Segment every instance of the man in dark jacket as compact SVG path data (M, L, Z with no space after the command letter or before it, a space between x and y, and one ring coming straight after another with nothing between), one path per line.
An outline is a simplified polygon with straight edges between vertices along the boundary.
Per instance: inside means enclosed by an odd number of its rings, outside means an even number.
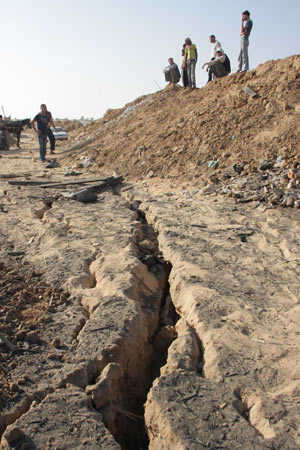
M180 72L178 67L176 63L174 63L173 58L169 58L168 60L169 66L168 66L164 69L165 79L170 84L176 84L179 82L180 78Z

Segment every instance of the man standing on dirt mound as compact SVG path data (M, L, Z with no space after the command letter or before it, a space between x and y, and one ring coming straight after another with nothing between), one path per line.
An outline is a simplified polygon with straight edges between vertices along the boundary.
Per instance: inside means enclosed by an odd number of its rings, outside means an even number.
M242 19L241 34L240 32L241 38L241 48L238 60L239 64L239 67L237 72L245 72L249 70L249 60L248 56L249 38L253 26L253 22L250 18L250 12L247 10L242 13ZM242 70L243 66L244 64L244 70Z
M39 148L39 157L41 161L45 162L46 151L46 147L47 139L51 124L55 128L54 122L53 121L51 112L47 110L46 104L41 104L40 108L41 112L37 114L34 118L31 123L34 130L38 134ZM37 122L37 128L35 127ZM50 152L53 153L53 151Z
M191 88L196 88L196 84L195 71L197 60L198 59L197 48L195 44L192 44L192 42L190 38L186 38L185 41L186 46L185 47L185 62L187 67L188 87Z

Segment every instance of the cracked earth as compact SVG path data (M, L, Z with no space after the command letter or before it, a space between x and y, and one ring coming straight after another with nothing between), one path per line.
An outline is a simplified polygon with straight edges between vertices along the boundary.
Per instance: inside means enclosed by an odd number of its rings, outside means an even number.
M23 149L19 151L1 152L0 187L1 250L0 255L2 279L0 332L13 346L12 350L1 339L0 348L1 393L0 414L1 449L186 449L296 449L300 447L299 410L300 406L299 351L300 336L299 253L299 210L267 210L234 203L234 199L202 195L199 190L156 180L132 184L127 182L99 194L97 202L84 204L61 196L62 189L10 185L9 180L65 181L63 168L46 169L37 161L31 134L25 135Z

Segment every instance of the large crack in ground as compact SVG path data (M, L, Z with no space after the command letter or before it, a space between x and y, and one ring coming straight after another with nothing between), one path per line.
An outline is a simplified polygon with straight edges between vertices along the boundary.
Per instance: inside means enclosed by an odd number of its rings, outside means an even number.
M204 416L200 437L208 448L210 440L203 440L210 432L210 426L226 426L214 424L226 419L226 411L222 412L220 399L229 398L224 385L216 385L210 377L205 378L205 359L208 355L207 339L202 342L203 332L197 328L197 323L189 320L189 315L184 302L179 303L179 295L186 297L183 283L176 281L178 270L174 271L170 262L166 261L158 246L158 235L153 226L149 224L140 208L140 202L133 202L130 206L137 216L129 219L130 229L125 255L126 263L122 266L128 278L120 277L116 258L112 260L109 251L101 255L96 251L83 259L82 271L84 282L79 283L79 290L85 299L83 304L80 295L74 312L74 322L78 323L72 339L76 341L64 360L63 368L58 370L50 390L40 404L31 406L28 414L21 414L20 420L16 418L16 430L20 422L25 432L30 417L56 402L59 397L77 400L72 407L76 414L81 415L78 399L88 405L88 410L83 411L84 416L100 421L105 432L115 439L123 450L158 448L154 437L160 435L161 440L165 439L166 448L173 448L171 437L177 422L170 412L165 428L170 428L169 437L165 437L157 423L162 420L162 414L168 415L169 408L168 404L177 401L176 406L183 416L186 411L192 421ZM249 393L240 389L235 391L235 401L232 406L246 424L255 427L251 415L258 400ZM228 424L237 428L234 424L239 421L230 409ZM216 433L216 442L221 442L223 438ZM177 306L181 305L181 309L175 308L171 293ZM65 417L66 422L71 426L72 420ZM126 208L120 212L126 217ZM206 409L202 407L201 402L206 403ZM196 303L191 305L191 309L196 308ZM165 403L160 411L161 401Z
M171 300L169 289L169 276L172 268L170 263L163 260L158 248L157 233L147 222L143 213L133 204L130 209L136 210L137 216L141 224L139 231L136 235L136 246L137 256L143 264L147 265L147 270L153 274L159 281L160 293L161 297L159 315L157 322L157 327L149 337L145 349L138 349L130 355L132 359L140 357L142 350L144 361L136 361L137 371L133 371L130 367L111 366L111 373L107 372L108 378L115 376L110 374L123 372L115 388L118 392L114 392L113 397L107 404L100 408L97 402L98 396L94 396L93 404L98 411L102 413L105 424L123 450L148 449L149 441L144 419L144 405L154 380L160 376L160 369L167 362L168 349L176 336L175 326L179 317ZM146 311L149 306L141 298L140 301ZM137 339L136 345L140 345Z

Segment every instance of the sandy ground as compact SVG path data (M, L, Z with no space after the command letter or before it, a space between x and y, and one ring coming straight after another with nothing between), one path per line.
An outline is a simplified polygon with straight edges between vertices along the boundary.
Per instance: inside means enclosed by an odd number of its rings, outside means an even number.
M62 197L62 189L10 185L11 180L71 181L91 177L83 168L77 176L65 177L74 161L49 170L37 160L36 137L30 132L25 132L22 139L22 150L0 151L1 261L2 285L1 310L5 317L0 323L2 333L14 346L13 352L1 342L1 448L45 449L64 448L138 449L261 448L300 449L299 408L299 343L300 298L299 293L299 210L254 208L217 195L206 196L197 188L187 188L157 178L134 184L125 182L121 189L100 193L97 202L85 204ZM62 162L60 153L62 146L58 146L57 162Z

